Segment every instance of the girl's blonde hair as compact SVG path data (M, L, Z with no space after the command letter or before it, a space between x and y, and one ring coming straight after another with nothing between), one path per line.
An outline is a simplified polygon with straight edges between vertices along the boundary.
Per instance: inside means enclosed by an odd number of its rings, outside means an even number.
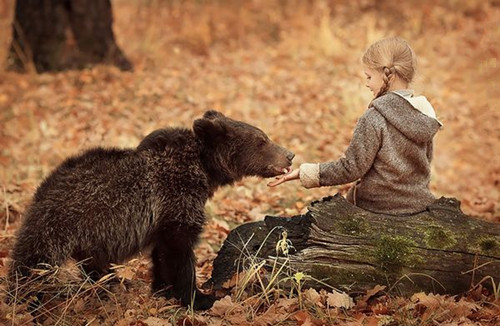
M392 37L380 40L372 44L363 54L362 61L368 68L383 72L383 79L384 83L375 97L375 99L386 93L390 87L395 77L397 76L409 83L413 80L416 68L416 56L413 50L405 40L397 37Z

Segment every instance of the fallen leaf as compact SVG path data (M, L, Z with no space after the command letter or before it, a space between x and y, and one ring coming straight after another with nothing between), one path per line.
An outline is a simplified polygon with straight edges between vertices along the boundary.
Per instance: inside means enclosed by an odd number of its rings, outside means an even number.
M239 282L245 278L247 273L246 271L241 271L243 272L233 274L233 276L228 280L223 283L222 286L225 289L230 289L237 285L238 283Z
M320 307L324 307L324 305L321 301L321 296L315 289L311 288L304 290L303 293L304 298L316 305Z
M327 296L327 302L328 306L333 307L344 308L349 309L353 307L354 306L354 302L352 298L347 294L345 293L341 293L334 291L332 293L328 293Z
M232 305L232 300L230 296L226 295L225 297L214 302L214 304L210 310L213 315L218 316L223 316L226 312Z
M293 311L297 308L298 304L298 299L296 298L282 298L277 301L277 305L278 307L283 309L287 312L289 313Z
M76 313L80 313L80 312L84 311L85 307L85 301L82 297L75 302L73 309Z
M297 321L299 326L311 326L315 325L312 323L311 317L307 312L303 311L298 311L294 316L294 317Z
M144 323L149 326L172 326L172 324L168 321L167 320L155 317L148 317L147 319L143 320Z
M368 305L368 301L375 295L382 291L386 288L386 286L376 285L375 287L367 291L366 295L364 295L361 299L360 298L356 304L356 307L359 309L363 309L367 307Z
M273 303L263 314L259 315L253 320L253 324L259 326L273 325L277 324L282 320L286 318L286 316L279 312L278 313L276 307Z

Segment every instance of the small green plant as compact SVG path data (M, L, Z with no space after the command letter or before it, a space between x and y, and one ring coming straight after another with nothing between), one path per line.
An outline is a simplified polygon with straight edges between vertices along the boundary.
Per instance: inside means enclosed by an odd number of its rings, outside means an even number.
M190 304L188 305L186 315L189 315L191 321L194 321L195 319L195 313L194 304L196 296L196 291L193 291L191 298Z
M301 310L305 309L314 311L315 305L307 305L303 295L303 289L306 282L311 281L332 289L334 288L323 282L314 278L302 271L295 269L291 260L290 254L293 244L288 237L288 232L283 229L275 246L275 256L270 256L265 259L258 257L261 250L264 244L275 229L273 229L268 234L257 251L251 254L244 248L241 249L243 255L241 265L244 271L242 280L236 282L235 293L236 291L236 301L241 301L245 297L243 303L253 309L253 316L261 308L263 304L272 305L271 299L286 298L290 299L297 298L298 306ZM251 287L254 291L248 291ZM246 297L249 293L251 297ZM247 242L244 247L249 243Z
M298 272L294 274L294 279L297 290L298 300L299 305L299 309L301 310L305 307L303 305L302 290L302 284L303 286L302 280L304 280L305 276L305 274L301 272Z

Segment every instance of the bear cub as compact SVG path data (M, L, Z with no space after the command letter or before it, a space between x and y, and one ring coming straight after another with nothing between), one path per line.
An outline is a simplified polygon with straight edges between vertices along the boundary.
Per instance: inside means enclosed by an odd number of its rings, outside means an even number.
M204 205L218 187L231 184L247 176L273 177L289 171L294 154L272 142L264 132L249 124L231 119L216 111L210 110L194 122L192 130L185 128L167 128L154 131L142 140L136 149L114 149L96 148L67 159L46 178L38 188L17 235L17 240L12 253L12 262L9 274L11 288L27 282L31 275L31 269L45 265L62 265L70 256L78 261L85 260L84 271L96 279L106 273L111 263L120 263L146 248L152 248L153 276L152 290L168 297L175 296L185 305L193 303L194 309L209 309L215 300L213 296L201 293L196 286L194 247L205 223Z

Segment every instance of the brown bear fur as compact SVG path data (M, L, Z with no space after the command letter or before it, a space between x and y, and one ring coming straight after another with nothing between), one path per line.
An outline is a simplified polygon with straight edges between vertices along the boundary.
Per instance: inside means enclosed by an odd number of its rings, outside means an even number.
M245 123L233 120L216 111L207 111L202 118L194 121L193 130L182 128L168 128L155 131L142 140L137 149L112 149L96 148L66 160L49 175L38 188L20 229L12 255L13 260L10 271L10 281L30 276L30 269L45 264L53 266L62 264L71 257L77 260L88 260L84 270L98 278L112 263L119 263L133 256L144 248L151 247L154 279L152 286L154 291L163 291L166 296L176 296L184 304L190 304L193 297L195 309L208 309L215 299L198 291L196 287L194 247L205 222L204 205L218 187L230 184L246 176L272 177L280 174L291 165L293 154L272 142L262 130Z

